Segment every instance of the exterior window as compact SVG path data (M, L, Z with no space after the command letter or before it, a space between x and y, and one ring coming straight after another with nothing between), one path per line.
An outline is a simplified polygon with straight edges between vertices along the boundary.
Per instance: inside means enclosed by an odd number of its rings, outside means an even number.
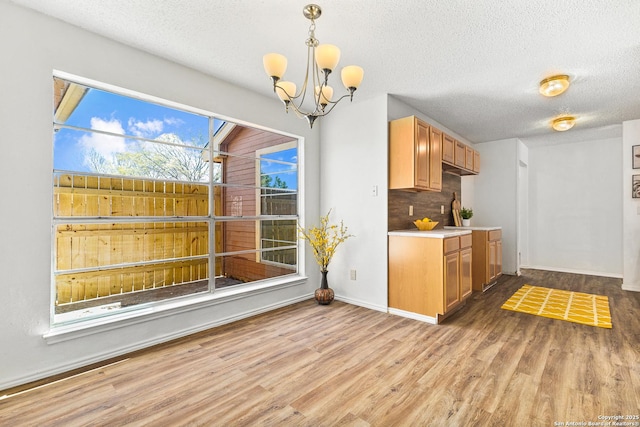
M273 219L263 219L260 223L260 236L261 258L263 262L270 262L287 266L296 266L297 222L295 218L297 213L297 145L289 143L258 151L259 160L260 212L263 217L269 216ZM283 217L291 217L294 219L283 219Z
M54 77L53 164L53 214L52 315L54 324L66 323L138 309L178 297L214 291L220 288L297 273L297 239L280 239L279 229L296 229L297 218L297 139L224 121L207 114L174 107L142 95L129 96L65 78ZM288 159L269 158L268 162L287 166L287 187L277 190L276 198L287 195L290 205L286 214L262 212L262 186L255 184L255 176L262 173L260 153L274 146L288 147ZM264 234L262 221L273 221L267 244L257 243Z
M216 288L224 287L240 283L297 274L298 244L296 233L298 218L298 142L290 137L246 127L235 126L228 137L214 148L214 155L222 160L222 181L214 188L215 194L220 194L221 205L216 212L217 225L216 234L220 238L216 243L222 251L217 251L216 264L217 273Z

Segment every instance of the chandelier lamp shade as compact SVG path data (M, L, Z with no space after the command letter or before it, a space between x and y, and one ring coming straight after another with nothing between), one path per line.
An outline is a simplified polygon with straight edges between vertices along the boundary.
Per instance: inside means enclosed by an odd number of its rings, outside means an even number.
M295 83L288 81L282 80L287 68L287 58L283 55L276 53L269 53L263 56L263 63L265 71L272 81L274 92L284 104L286 113L292 108L298 117L307 119L311 129L317 117L324 116L331 112L337 103L347 97L353 100L353 95L362 82L364 72L361 67L354 65L344 66L341 71L342 83L348 92L334 101L334 88L329 85L329 76L336 68L340 59L340 48L330 44L320 44L315 35L315 20L319 18L322 12L320 6L313 4L309 4L303 8L303 15L311 21L309 29L309 36L306 41L307 49L307 62L305 78L303 83L299 90ZM303 105L307 96L313 101Z

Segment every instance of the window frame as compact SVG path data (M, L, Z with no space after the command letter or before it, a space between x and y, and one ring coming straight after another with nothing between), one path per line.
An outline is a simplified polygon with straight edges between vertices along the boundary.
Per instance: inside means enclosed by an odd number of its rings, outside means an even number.
M263 155L270 154L295 148L297 149L296 154L298 156L299 147L295 140L290 142L284 143L261 149L256 150L256 161L257 165L256 170L256 186L258 187L256 190L256 201L260 201L255 205L260 208L260 212L255 212L259 216L263 216L262 211L262 198L263 198L261 182L262 175L260 167ZM264 250L256 254L256 262L261 262L286 268L290 268L291 265L274 261L263 258ZM256 222L256 246L262 250L262 232L261 221ZM295 192L298 203L299 193L299 161L296 164L296 173L298 176L297 188ZM300 251L300 245L297 245L297 251ZM287 218L277 217L275 219L285 219ZM298 211L299 209L299 202L298 204Z
M214 168L209 166L209 179L205 183L209 189L208 216L188 217L186 221L206 221L209 225L209 257L208 292L191 294L183 297L165 299L160 301L135 305L128 309L120 309L117 313L106 316L94 316L76 320L63 322L56 321L55 306L56 297L55 276L56 249L55 230L57 225L70 218L56 218L51 204L52 238L51 244L50 317L50 329L44 336L50 344L88 334L87 330L104 330L138 321L140 317L147 318L152 314L157 317L198 308L203 305L217 304L243 296L247 296L278 288L298 285L307 281L304 275L304 247L297 238L297 261L296 268L291 275L258 280L228 289L215 287L215 262L217 254L215 250L215 223L225 218L214 215L213 189L217 182L213 179ZM126 97L208 117L209 121L208 147L203 148L209 153L209 161L212 166L216 148L213 144L215 136L212 131L214 118L238 125L244 126L293 138L289 144L297 147L297 175L298 179L297 200L297 223L304 223L304 181L302 172L304 168L304 137L231 118L205 110L90 79L53 69L53 77ZM159 217L157 221L171 222L177 219L171 217ZM50 200L53 200L54 185L52 181ZM53 122L54 130L57 125Z

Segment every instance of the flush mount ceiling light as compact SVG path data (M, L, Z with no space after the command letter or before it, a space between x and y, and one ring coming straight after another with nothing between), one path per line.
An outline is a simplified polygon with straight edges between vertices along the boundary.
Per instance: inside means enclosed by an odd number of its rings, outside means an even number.
M344 67L341 72L342 83L349 92L332 102L334 89L328 85L328 76L336 67L340 58L340 51L338 47L328 44L320 44L315 37L315 20L319 18L322 12L320 6L313 4L309 4L303 8L303 15L312 22L309 28L309 38L305 41L308 48L306 73L304 82L299 92L296 91L296 83L281 80L287 68L287 58L279 53L271 53L264 55L263 60L264 70L272 79L274 91L285 105L286 113L291 106L298 117L307 119L311 128L317 118L329 114L338 102L346 97L353 98L353 94L360 84L363 78L363 68L353 65ZM304 111L303 105L307 92L307 85L311 83L310 91L313 102L311 109Z
M568 75L556 75L547 78L541 81L540 84L539 90L542 95L549 97L553 97L561 94L566 91L570 84Z
M574 126L576 119L574 116L562 116L555 119L551 122L552 128L557 131L565 131L570 129Z

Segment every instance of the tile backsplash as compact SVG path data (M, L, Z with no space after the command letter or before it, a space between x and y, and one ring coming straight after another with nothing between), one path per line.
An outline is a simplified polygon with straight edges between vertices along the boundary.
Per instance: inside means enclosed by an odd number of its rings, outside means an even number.
M436 229L440 229L446 225L454 225L451 204L453 200L453 193L456 192L458 196L458 200L461 200L461 177L448 173L443 173L443 184L441 192L433 192L429 191L421 192L411 192L399 190L390 190L388 200L388 230L411 229L415 228L413 221L420 218L428 217L439 223ZM409 206L413 206L413 216L409 216ZM445 213L441 214L441 208L444 204Z

